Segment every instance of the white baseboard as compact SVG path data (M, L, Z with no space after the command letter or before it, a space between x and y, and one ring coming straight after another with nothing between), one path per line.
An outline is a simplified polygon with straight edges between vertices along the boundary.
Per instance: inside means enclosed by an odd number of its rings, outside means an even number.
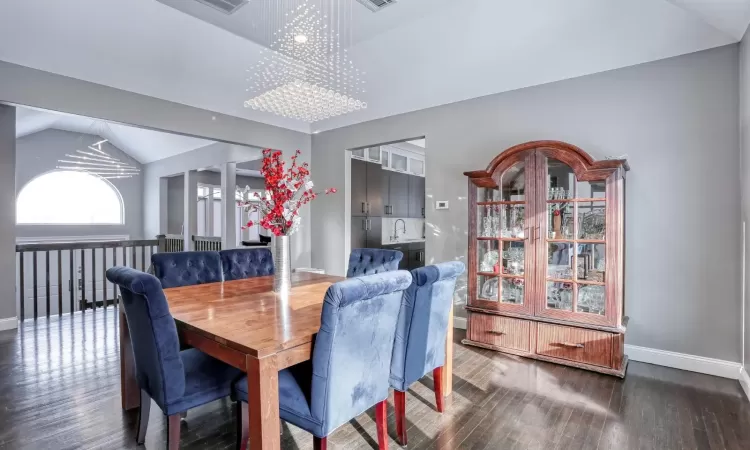
M750 376L747 371L743 368L740 371L740 376L739 380L742 387L745 393L748 398L749 401L750 399Z
M706 374L743 381L743 376L746 383L742 386L750 399L750 375L743 370L741 375L741 363L667 351L631 345L625 345L625 353L631 361L635 361ZM454 328L467 329L467 319L462 317L454 317Z
M17 317L12 317L10 318L0 319L0 331L15 329L18 327L18 321Z
M625 353L631 361L636 361L711 375L738 380L740 376L741 363L685 354L662 350L631 345L625 345Z

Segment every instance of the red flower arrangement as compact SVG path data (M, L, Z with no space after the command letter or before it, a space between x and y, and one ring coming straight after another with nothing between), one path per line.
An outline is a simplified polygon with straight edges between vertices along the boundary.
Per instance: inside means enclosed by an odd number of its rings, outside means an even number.
M298 230L300 221L299 209L313 200L320 194L332 194L337 192L335 188L329 188L322 192L314 192L308 163L298 164L297 160L301 152L297 150L291 158L292 164L288 171L285 167L285 162L281 159L282 151L266 149L263 152L263 162L261 172L265 179L266 188L264 196L256 192L252 195L256 200L238 201L238 205L244 207L246 211L260 211L261 217L258 224L278 236L289 236ZM249 221L244 228L254 226L254 221Z

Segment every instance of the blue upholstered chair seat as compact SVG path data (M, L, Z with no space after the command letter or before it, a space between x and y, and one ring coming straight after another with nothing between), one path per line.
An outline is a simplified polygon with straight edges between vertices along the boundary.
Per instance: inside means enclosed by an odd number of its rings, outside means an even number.
M182 397L168 405L159 405L166 415L176 414L230 395L233 382L242 376L242 372L215 359L196 349L190 349L179 352L184 367L185 375L185 390Z
M279 372L279 403L280 419L306 430L317 437L325 437L325 431L322 423L314 418L310 408L312 363L308 361ZM235 383L235 394L238 401L248 402L247 377L243 378Z

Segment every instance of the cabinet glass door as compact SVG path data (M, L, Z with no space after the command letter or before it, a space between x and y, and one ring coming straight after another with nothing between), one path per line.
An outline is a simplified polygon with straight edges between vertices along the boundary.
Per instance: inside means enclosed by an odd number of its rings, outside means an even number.
M381 154L380 147L372 147L367 149L367 160L368 160L372 162L379 163L381 162Z
M392 152L390 152L390 168L397 171L406 172L408 164L408 157Z
M540 286L541 300L536 314L554 318L601 324L608 324L608 316L605 285L607 244L606 234L607 222L606 183L602 181L579 181L572 168L561 161L540 154L537 160L544 178L545 191L538 193L542 206L541 210L542 247L544 267L544 285Z
M522 158L502 173L497 187L476 187L476 256L477 278L475 282L475 305L486 308L529 314L533 313L533 301L527 294L526 289L530 284L529 276L533 267L533 252L529 251L531 243L527 225L533 220L531 208L527 201L534 197L530 192L533 188L533 177L526 176L535 172L528 167L533 164L533 153L531 157Z
M419 159L410 158L409 161L409 170L412 174L420 176L424 176L424 161L418 160Z

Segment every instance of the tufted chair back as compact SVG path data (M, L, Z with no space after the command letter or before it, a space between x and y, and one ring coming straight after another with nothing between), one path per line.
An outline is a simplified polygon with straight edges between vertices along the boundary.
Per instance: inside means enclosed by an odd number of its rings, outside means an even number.
M267 248L255 248L224 250L220 252L221 262L225 281L272 275L274 274L274 265L271 251Z
M311 390L310 407L311 417L321 425L318 436L326 436L333 430L380 402L388 398L389 390L388 376L399 311L404 291L411 284L411 275L406 271L395 271L354 278L336 283L329 288L325 296L321 318L321 326L316 339L312 360L313 373Z
M163 409L168 405L182 397L185 390L185 372L180 353L178 334L159 280L152 275L126 267L114 267L107 270L106 279L119 286L122 298L122 303L130 332L136 369L136 377L139 388L147 392L152 399Z
M391 271L398 270L399 264L403 257L403 253L397 250L377 249L353 249L350 255L347 278L369 275Z
M449 318L457 277L464 272L465 267L462 262L454 261L416 269L411 272L413 280L404 296L400 312L391 368L390 382L392 387L402 392L406 392L409 386L437 367L442 367L445 362L445 343Z
M164 289L168 288L218 282L222 281L221 259L219 253L214 251L187 251L189 252L156 253L151 256L154 273Z

